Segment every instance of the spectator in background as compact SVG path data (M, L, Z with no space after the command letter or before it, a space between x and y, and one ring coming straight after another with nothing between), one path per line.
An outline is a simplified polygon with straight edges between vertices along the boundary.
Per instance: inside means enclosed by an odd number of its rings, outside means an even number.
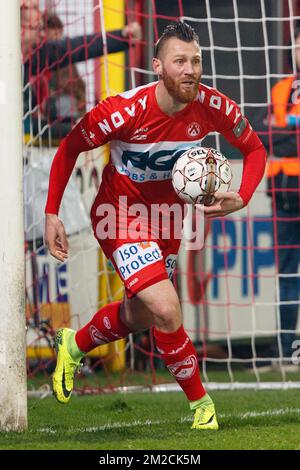
M21 8L28 9L35 9L39 10L39 6L40 0L21 0Z
M86 113L86 89L84 80L80 76L75 64L68 64L70 65L52 72L49 79L49 96L45 109L48 122L52 123L58 120L58 123L69 123L73 124ZM54 14L44 15L45 37L50 41L59 41L63 39L63 24L58 15Z
M23 66L24 98L25 132L31 131L35 134L48 123L47 118L38 115L37 111L39 108L42 114L46 114L46 105L49 94L49 74L72 64L101 56L104 52L101 32L56 40L49 40L46 35L42 13L39 9L38 1L24 0L21 5L21 19ZM107 49L108 53L124 51L128 48L128 38L134 41L141 39L141 27L137 22L133 22L121 29L110 32L107 36ZM51 126L52 137L59 137L64 136L71 130L72 126L69 122L64 124L64 129L55 125Z
M44 29L43 24L43 17L41 12L39 8L39 0L22 0L21 5L21 42L23 58L25 57L29 57L33 52L35 45L40 43L43 39L43 33Z
M265 147L269 150L270 157L267 169L268 193L272 198L272 211L274 227L275 261L278 267L279 281L280 321L280 340L282 351L278 350L277 340L272 350L272 354L277 356L281 351L284 358L291 364L291 357L296 348L292 346L295 339L298 316L298 305L300 281L298 272L300 257L300 160L299 156L300 148L300 136L299 132L300 126L300 83L299 79L300 67L300 28L296 28L294 38L296 47L294 53L295 62L297 70L295 74L279 81L272 89L272 111L266 116L260 116L255 126Z

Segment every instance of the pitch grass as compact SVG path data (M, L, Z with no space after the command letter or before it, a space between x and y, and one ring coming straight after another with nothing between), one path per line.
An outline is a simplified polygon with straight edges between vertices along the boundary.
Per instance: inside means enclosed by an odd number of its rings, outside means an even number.
M29 430L21 433L0 433L0 449L86 449L109 450L113 449L126 450L140 449L145 450L162 450L243 449L300 449L300 437L299 433L300 417L299 391L295 390L285 391L240 391L228 392L220 391L211 393L218 411L220 428L219 432L190 430L191 419L186 400L182 393L150 393L114 394L73 397L68 405L60 405L53 398L39 399L30 399L28 404L29 414Z
M128 369L122 373L118 372L108 374L100 371L86 377L81 375L76 377L75 386L80 389L91 388L100 389L104 387L134 386L137 385L147 386L153 384L153 376L151 371L143 372L132 371ZM300 382L300 372L287 372L284 377L279 369L267 372L259 373L260 383L269 382L296 381ZM230 383L230 377L226 365L220 371L215 367L208 366L206 372L206 377L201 369L201 374L204 381L208 380L210 382L225 383ZM232 369L234 382L249 383L257 382L257 378L252 369L247 370L233 364ZM38 373L33 377L28 379L28 390L36 390L41 386L45 384L52 384L49 375ZM167 370L155 370L155 384L175 383L173 379Z

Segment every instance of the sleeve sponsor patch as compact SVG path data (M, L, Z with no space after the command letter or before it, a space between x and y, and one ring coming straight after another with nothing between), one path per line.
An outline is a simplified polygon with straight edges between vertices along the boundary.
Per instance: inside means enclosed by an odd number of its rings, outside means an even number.
M238 139L242 134L246 128L247 124L247 122L245 118L242 118L236 125L233 129L233 132Z
M95 135L92 131L89 132L89 136L86 130L81 126L81 133L85 140L91 148L94 148L95 146L94 142L90 139L92 139L96 136Z

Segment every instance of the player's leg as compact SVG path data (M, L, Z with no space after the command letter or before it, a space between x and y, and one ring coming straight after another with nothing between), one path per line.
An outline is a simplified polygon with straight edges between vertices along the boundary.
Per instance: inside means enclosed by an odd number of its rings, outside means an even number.
M57 332L54 342L57 354L57 363L52 379L54 395L60 403L69 403L74 383L74 376L76 369L80 367L80 362L84 355L99 345L112 342L125 337L130 333L144 330L152 326L152 319L147 309L140 309L131 322L125 319L123 302L114 302L105 306L95 313L91 321L78 331L65 328ZM116 249L106 250L106 254L114 265L117 272L123 280L126 290L127 296L132 296L151 283L167 277L164 265L163 258L157 243L148 241L135 243L125 243Z
M123 303L116 303L110 304L97 312L89 323L76 333L71 330L64 329L63 333L58 333L59 342L57 342L58 358L57 367L53 376L53 389L58 400L62 403L68 403L73 385L74 372L84 354L100 344L124 337L131 331L139 331L154 325L154 332L157 345L167 366L185 392L190 402L192 410L196 409L194 427L202 429L218 429L212 401L203 388L201 382L195 350L181 323L181 312L178 297L165 269L165 264L160 250L156 242L142 242L131 244L125 244L116 250L118 254L111 259L123 280L129 296ZM65 377L68 373L68 387L65 386Z
M71 329L67 328L60 329L56 334L54 341L57 354L57 361L56 368L53 374L53 392L55 396L60 403L67 403L70 399L74 384L74 375L76 370L80 368L80 363L85 354L92 350L97 346L115 341L126 337L132 332L142 330L148 327L147 320L143 326L143 316L142 312L135 325L127 323L125 319L123 302L118 301L108 304L95 313L92 319L77 332Z
M182 318L180 305L178 297L172 282L168 279L166 279L148 287L137 293L135 297L128 299L124 302L124 310L125 318L128 324L135 324L141 312L145 318L148 318L149 323L153 322L154 328L154 335L157 347L168 369L182 389L189 401L191 410L195 412L193 428L200 429L209 429L214 430L218 429L218 425L214 405L211 399L205 390L202 384L199 369L196 351L182 324Z

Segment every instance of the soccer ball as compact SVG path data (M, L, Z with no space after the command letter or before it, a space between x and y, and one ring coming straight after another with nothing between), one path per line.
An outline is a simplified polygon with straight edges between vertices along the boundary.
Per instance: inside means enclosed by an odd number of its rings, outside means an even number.
M215 198L213 196L216 191L228 191L232 178L232 174L231 167L226 157L218 151L212 148L198 147L194 147L184 152L178 159L173 167L172 176L172 182L174 189L180 198L188 203L209 205L213 203Z

